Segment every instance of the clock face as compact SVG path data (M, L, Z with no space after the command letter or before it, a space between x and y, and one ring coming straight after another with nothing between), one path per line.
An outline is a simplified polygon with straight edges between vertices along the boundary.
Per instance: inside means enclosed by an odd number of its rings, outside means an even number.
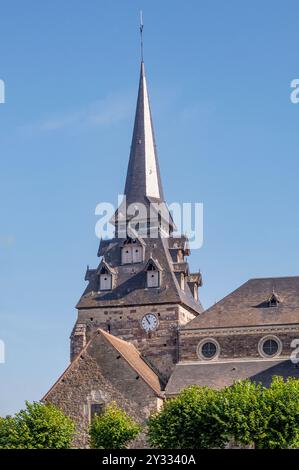
M152 331L156 329L158 325L158 320L156 316L154 314L150 313L148 314L147 314L142 318L141 323L142 328L147 332L148 332Z

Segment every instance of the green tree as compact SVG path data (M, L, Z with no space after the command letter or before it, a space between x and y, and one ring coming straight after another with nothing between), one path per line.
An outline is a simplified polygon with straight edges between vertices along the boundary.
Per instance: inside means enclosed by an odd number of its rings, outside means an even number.
M177 397L166 402L161 411L151 416L148 422L148 436L151 446L155 448L166 449L192 449L224 447L226 440L225 428L222 421L220 395L218 391L206 387L192 386L183 390Z
M57 408L51 404L43 404L36 402L32 403L26 402L26 409L20 411L12 417L0 418L0 448L12 449L13 448L20 449L24 448L29 449L40 449L69 448L75 431L75 426L72 420L66 416Z
M114 402L107 406L105 410L102 414L95 416L91 424L89 432L90 436L90 444L92 448L117 449L121 449L126 448L127 444L137 436L141 432L141 427L136 423L133 420L125 411L118 407L116 403Z
M14 418L10 416L5 417L7 418L0 417L0 447L1 449L5 449L20 448L19 445L19 435L16 428Z
M268 427L268 420L270 409L264 399L265 389L262 385L254 383L248 380L235 382L232 386L224 388L220 392L221 405L219 419L222 423L229 442L231 440L241 446L254 446L265 439Z
M261 448L299 448L299 380L294 378L290 378L284 382L283 377L274 377L270 387L264 390L264 403L268 411L267 422L267 429L262 439L256 441L256 447Z
M257 448L294 448L299 446L299 380L290 377L286 382L282 377L273 377L272 382L269 388L264 387L260 384L256 385L248 380L235 383L233 386L225 388L221 391L222 399L222 415L221 420L226 423L227 433L229 437L242 446L247 445Z

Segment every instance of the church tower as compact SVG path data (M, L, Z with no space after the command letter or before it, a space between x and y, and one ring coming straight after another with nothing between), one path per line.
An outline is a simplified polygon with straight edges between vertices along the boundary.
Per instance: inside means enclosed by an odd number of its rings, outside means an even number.
M200 273L190 274L187 259L190 253L186 236L173 236L175 225L165 203L156 147L143 59L141 60L139 86L133 134L123 201L111 221L115 226L115 234L113 239L100 241L98 253L100 261L96 269L87 269L85 277L88 284L77 305L78 317L71 335L71 361L75 359L98 329L105 331L116 337L133 344L140 353L142 358L165 384L179 359L178 338L178 329L203 311L198 298L198 288L201 284Z

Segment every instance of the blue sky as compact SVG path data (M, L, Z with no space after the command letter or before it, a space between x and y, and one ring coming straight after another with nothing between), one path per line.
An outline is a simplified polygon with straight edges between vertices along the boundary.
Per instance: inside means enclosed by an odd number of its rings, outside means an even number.
M96 266L98 241L94 232L96 203L103 201L115 201L117 194L123 191L131 137L139 74L139 44L138 29L139 9L144 11L145 61L164 189L168 201L204 202L204 246L193 252L190 261L192 270L201 269L204 281L200 296L206 308L251 277L299 275L298 158L299 106L290 102L290 81L299 77L298 56L298 24L299 6L297 2L247 1L152 1L54 0L50 2L2 0L0 6L0 78L6 83L6 103L0 106L0 186L1 208L0 231L0 336L6 343L6 364L0 364L0 414L16 412L27 400L39 400L67 365L69 354L69 336L76 317L75 305L85 287L84 276L86 265Z

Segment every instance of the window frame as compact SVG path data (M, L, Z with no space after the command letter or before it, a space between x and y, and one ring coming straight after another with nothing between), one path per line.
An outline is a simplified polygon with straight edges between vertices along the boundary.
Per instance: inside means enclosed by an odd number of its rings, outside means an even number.
M89 403L89 422L91 423L95 416L99 416L104 413L105 409L105 403L103 402L93 402ZM100 413L97 413L92 411L93 407L99 407L100 409Z
M152 265L154 269L147 269L146 272L146 284L147 288L159 288L160 286L160 271ZM149 278L152 273L155 273L157 280L157 281L156 285L150 285L149 282Z
M259 340L258 347L258 351L261 357L268 359L271 359L277 357L281 355L283 344L282 346L282 341L277 336L273 335L266 335ZM264 348L264 344L269 340L271 340L276 342L278 347L276 353L272 355L265 353Z
M220 352L221 350L219 342L214 338L208 337L202 339L197 346L197 355L200 360L206 361L210 361L217 360L220 354ZM205 356L202 352L202 350L203 346L207 343L212 343L215 345L216 349L215 355L209 358Z
M133 249L131 245L127 245L127 244L121 248L121 263L122 265L133 264ZM125 251L123 250L128 250L128 254L127 258L130 260L125 261Z
M141 245L139 244L132 247L132 264L138 263L142 263L143 259L143 249ZM136 251L138 251L138 258L136 255ZM136 259L137 258L139 259Z
M99 292L108 291L112 290L112 284L113 280L112 278L112 274L107 271L106 273L100 273L99 278ZM103 287L102 282L102 277L105 276L110 280L109 287L105 288Z

